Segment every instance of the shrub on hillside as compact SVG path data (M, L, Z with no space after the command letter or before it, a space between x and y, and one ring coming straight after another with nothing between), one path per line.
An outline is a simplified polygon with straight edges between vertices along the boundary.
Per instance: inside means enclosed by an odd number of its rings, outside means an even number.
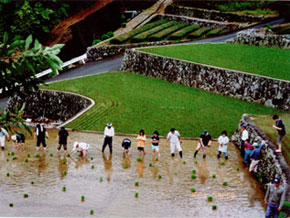
M93 40L92 45L98 44L98 43L102 41L103 40L98 39L94 39L96 40Z
M114 36L114 32L110 31L106 33L101 36L101 40L105 40L110 38Z
M184 23L179 23L175 25L165 29L152 35L148 38L150 42L151 41L159 41L163 39L172 33L175 32L180 29L184 27L189 25L188 23L182 22Z
M121 25L122 28L125 28L127 24L126 22L122 22Z
M120 35L110 40L110 43L113 44L122 44L127 41L131 39L134 36L145 31L155 27L157 26L165 23L169 21L163 19L145 25L131 31Z
M175 25L179 24L178 23L177 21L170 21L170 22L163 24L154 28L148 30L137 35L132 38L132 42L141 42L146 41L147 38L152 35L162 30L172 26Z
M212 29L211 27L204 27L202 28L201 28L189 34L189 35L186 37L191 39L194 38L198 38L204 35Z
M189 33L199 29L201 27L198 25L190 25L192 26L188 26L183 28L176 32L172 33L169 37L170 40L176 40L182 38L188 34Z
M217 28L213 29L206 33L206 36L214 36L219 34L223 29L221 28Z

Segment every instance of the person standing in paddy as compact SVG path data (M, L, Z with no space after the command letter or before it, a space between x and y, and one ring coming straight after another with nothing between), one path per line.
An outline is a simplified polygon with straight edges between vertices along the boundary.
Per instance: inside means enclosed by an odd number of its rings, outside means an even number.
M45 152L46 150L46 146L47 148L46 141L46 137L48 137L48 131L47 133L46 129L43 124L37 124L35 130L34 139L37 139L36 148L37 151L39 151L40 145L41 143L43 146Z
M250 139L249 138L248 131L246 129L246 125L242 125L241 128L242 133L240 142L241 146L241 157L244 158L245 154L245 148L244 148L246 140Z
M61 127L60 131L58 133L59 145L57 149L58 154L59 153L62 146L63 146L65 154L67 151L68 138L69 134L68 131L63 127Z
M170 144L171 156L174 157L175 155L175 149L177 149L179 153L181 159L182 157L182 149L180 143L182 143L181 137L178 131L173 128L171 128L171 129L167 136L167 144L168 144L170 140Z
M141 156L141 153L142 151L144 156L146 154L145 149L145 145L146 139L145 132L142 128L139 132L139 135L137 137L137 148L139 152L139 156Z
M273 115L273 120L275 121L275 125L274 123L273 128L275 128L278 132L277 142L278 148L276 151L277 152L282 152L282 147L281 142L282 144L282 138L286 135L286 131L285 126L283 122L279 117L278 115Z
M224 130L224 132L223 130L221 136L219 136L218 141L219 144L218 153L217 157L220 158L222 152L223 154L224 152L225 159L228 160L227 147L228 147L229 139L227 136L227 131Z
M106 127L105 126L104 135L104 141L102 149L102 153L104 153L106 146L109 145L110 153L111 155L112 153L112 148L113 138L115 134L114 127L113 128L112 123L108 123Z
M5 146L5 137L7 137L8 141L10 140L8 132L3 128L0 128L0 139L1 149L4 150Z
M203 158L206 158L206 146L209 146L211 143L211 138L212 140L211 136L207 130L203 130L202 134L200 136L199 142L197 146L194 154L194 158L196 158L196 154L197 155L199 150L202 149L203 151Z
M154 131L153 135L151 139L152 139L152 149L153 159L155 159L155 156L157 152L157 154L158 159L160 159L159 144L159 140L160 140L158 131Z

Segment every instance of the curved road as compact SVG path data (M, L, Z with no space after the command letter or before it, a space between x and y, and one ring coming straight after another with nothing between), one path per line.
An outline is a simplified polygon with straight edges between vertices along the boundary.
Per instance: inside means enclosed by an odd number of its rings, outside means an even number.
M106 72L110 72L119 71L120 68L122 64L123 58L123 54L119 55L108 58L95 62L90 62L82 66L68 71L59 75L59 76L46 80L47 83L53 82L70 79L84 76L97 74ZM206 39L198 40L197 40L193 42L185 43L183 44L189 44L205 42L224 42L230 39L234 38L239 31L238 31L225 35ZM264 27L268 25L272 25L272 26L280 24L284 22L284 19L280 19L274 21L263 24L261 24L248 28L251 29L258 29ZM6 106L7 99L6 98L0 100L0 108Z

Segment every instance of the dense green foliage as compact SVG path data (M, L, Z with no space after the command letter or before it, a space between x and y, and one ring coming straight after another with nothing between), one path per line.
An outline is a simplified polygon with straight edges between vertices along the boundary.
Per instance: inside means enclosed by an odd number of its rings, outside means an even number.
M210 27L203 27L199 29L189 34L189 35L186 37L191 39L194 38L198 38L204 35L211 30L213 29Z
M25 40L14 40L10 38L5 31L3 38L2 43L0 43L0 76L1 74L0 86L1 90L0 97L12 96L15 94L21 95L37 89L39 84L43 83L43 81L34 75L44 69L51 68L54 73L60 69L62 62L57 56L63 46L62 44L57 44L52 47L44 47L40 44L38 40L34 40L30 34Z
M261 47L239 44L233 44L221 43L219 44L204 44L182 45L165 47L145 48L141 50L166 56L177 58L200 63L210 65L222 67L237 70L271 77L290 81L290 76L289 72L290 66L290 51L276 48Z
M133 37L131 41L134 42L141 42L146 41L147 38L153 34L154 34L169 27L179 24L178 23L177 21L171 21L166 23L165 23L161 25L155 27L139 34Z
M78 93L94 99L96 105L87 112L74 121L68 124L67 127L78 129L97 130L102 131L107 122L112 122L115 128L116 132L125 133L138 133L140 129L145 129L146 133L150 134L157 129L163 136L167 134L170 128L174 127L179 130L182 136L191 136L198 137L204 128L208 129L211 133L213 137L218 137L223 129L228 130L229 135L234 132L243 113L256 114L269 114L278 113L278 110L232 98L176 84L131 73L108 73L48 84L50 85L44 88L63 90Z
M178 31L171 34L169 37L170 40L175 40L180 39L187 35L189 33L199 29L201 27L198 25L193 25L185 27Z
M168 22L169 21L165 20L161 19L161 20L156 21L149 24L147 24L138 28L128 32L120 35L110 40L110 43L113 44L121 44L129 40L134 36L145 31Z
M0 38L2 38L5 31L9 33L11 37L20 36L24 38L31 34L37 38L42 39L44 35L48 32L66 16L67 16L67 9L69 5L61 1L27 1L29 0L13 1L8 0L6 1L0 1Z
M182 22L184 23L179 23L175 25L161 31L150 36L149 37L148 39L151 41L160 41L167 36L176 31L186 26L188 26L188 23Z

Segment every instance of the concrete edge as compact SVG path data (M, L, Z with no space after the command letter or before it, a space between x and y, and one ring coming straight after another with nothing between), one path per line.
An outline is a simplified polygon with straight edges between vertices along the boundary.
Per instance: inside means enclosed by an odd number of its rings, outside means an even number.
M245 75L244 74L257 77L261 77L266 79L277 80L277 81L289 83L290 86L290 81L276 78L274 78L262 75L255 74L247 72L239 71L227 68L220 67L216 66L209 65L186 60L164 56L147 52L141 51L137 48L133 48L129 50L132 50L141 53L154 56L170 59L182 62L191 63L207 67L223 70L231 71L235 73L241 74ZM223 42L217 43L213 43L204 42L200 43L196 43L192 45L201 44L228 44ZM165 45L168 46L183 46L181 45ZM148 48L153 48L158 46L153 46L151 47L145 47Z

